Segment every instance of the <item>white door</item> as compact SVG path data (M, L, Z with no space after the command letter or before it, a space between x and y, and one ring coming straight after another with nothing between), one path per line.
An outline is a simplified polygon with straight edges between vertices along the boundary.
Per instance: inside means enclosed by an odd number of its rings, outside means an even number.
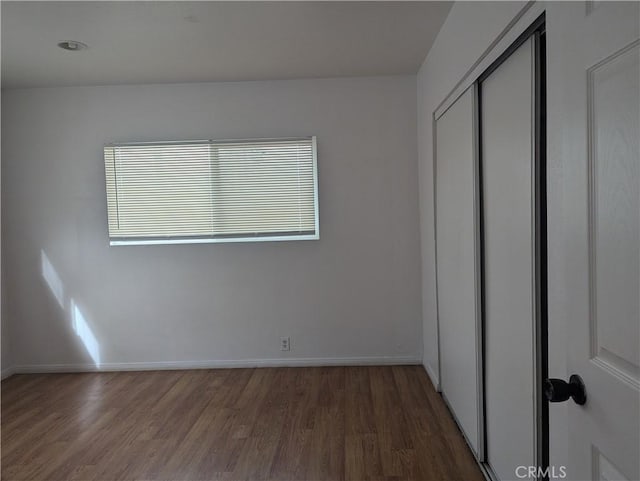
M475 109L474 87L472 85L436 122L436 193L437 281L440 369L440 388L473 450L481 455L481 431L479 414L481 398L479 378L479 319L476 256L476 174Z
M517 466L533 466L536 460L535 381L535 287L534 106L534 39L530 38L516 50L480 84L481 106L481 146L484 247L484 303L486 446L486 459L497 478L504 481L515 479Z
M639 480L640 476L640 188L640 25L639 4L635 2L577 2L550 5L548 59L549 120L558 131L550 129L549 174L549 269L550 377L576 373L583 378L588 401L583 407L572 403L550 406L551 424L567 419L566 478L573 480ZM565 322L566 350L553 349L553 322ZM553 357L566 356L566 373L554 373ZM562 462L552 452L552 462Z

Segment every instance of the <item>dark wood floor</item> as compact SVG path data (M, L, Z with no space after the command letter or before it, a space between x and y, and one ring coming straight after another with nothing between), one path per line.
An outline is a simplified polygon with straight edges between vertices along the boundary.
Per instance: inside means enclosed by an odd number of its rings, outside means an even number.
M1 416L2 480L254 480L411 480L482 481L482 476L442 400L431 385L423 368L418 366L391 367L281 368L36 375L16 375L2 382Z

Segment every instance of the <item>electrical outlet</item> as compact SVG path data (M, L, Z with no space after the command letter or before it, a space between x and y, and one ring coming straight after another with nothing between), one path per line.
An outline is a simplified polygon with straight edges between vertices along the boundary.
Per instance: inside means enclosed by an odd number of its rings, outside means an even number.
M290 337L280 337L280 350L283 351L290 351Z

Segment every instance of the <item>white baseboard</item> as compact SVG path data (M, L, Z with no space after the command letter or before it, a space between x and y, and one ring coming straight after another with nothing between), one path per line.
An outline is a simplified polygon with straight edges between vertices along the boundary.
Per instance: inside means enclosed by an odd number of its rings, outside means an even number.
M436 372L435 372L430 364L425 362L424 364L423 364L428 375L436 391L441 392L440 388L439 379L439 378Z
M15 373L15 369L13 366L5 369L2 369L0 373L0 380L3 380L9 377Z
M14 366L11 373L50 373L83 372L135 371L152 370L179 370L202 369L237 368L275 367L309 367L332 366L360 366L383 365L421 365L421 360L415 357L359 357L337 358L286 358L235 360L225 360L149 362L115 363L103 363L98 366L89 363L81 364L52 364L22 365Z

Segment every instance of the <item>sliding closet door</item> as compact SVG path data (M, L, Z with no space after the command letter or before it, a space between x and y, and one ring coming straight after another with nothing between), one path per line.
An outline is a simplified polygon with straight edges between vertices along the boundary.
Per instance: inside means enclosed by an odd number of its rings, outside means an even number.
M441 388L443 394L474 451L478 452L480 443L479 416L479 405L481 398L478 379L479 349L476 268L476 186L475 179L476 147L474 127L474 86L463 94L436 122L436 195L437 271Z
M535 347L535 273L534 118L534 41L529 38L481 83L481 145L484 248L485 344L485 384L487 461L500 480L516 480L515 467L535 465Z

